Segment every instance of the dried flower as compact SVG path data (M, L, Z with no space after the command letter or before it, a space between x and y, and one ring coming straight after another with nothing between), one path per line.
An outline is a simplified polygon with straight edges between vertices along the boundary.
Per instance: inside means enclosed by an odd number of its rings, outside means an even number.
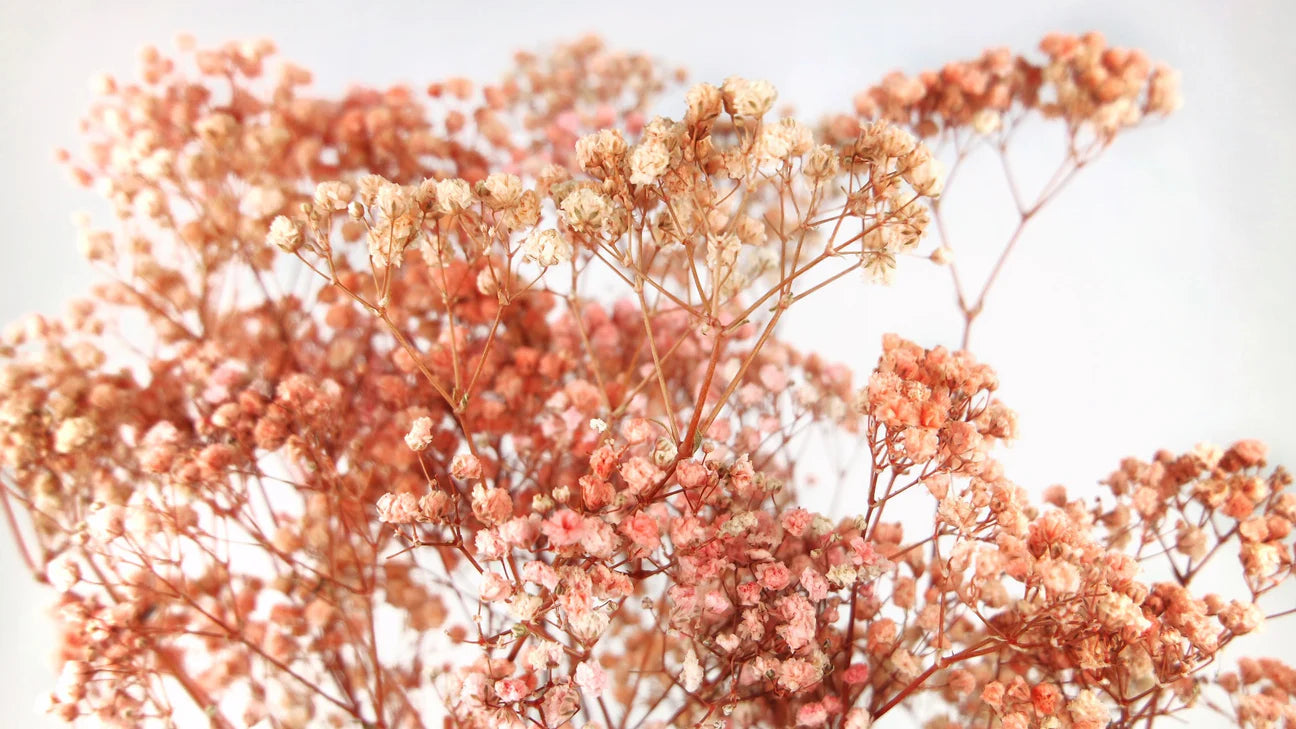
M548 229L533 231L527 237L522 249L525 256L543 266L552 266L571 261L573 254L573 247L557 230Z
M481 87L456 76L413 89L357 89L336 100L308 95L309 72L291 65L263 79L274 46L264 41L141 55L141 84L102 78L86 126L91 143L74 176L105 195L121 224L111 232L76 219L82 251L115 276L62 318L33 317L10 328L0 352L0 449L7 508L30 573L58 588L64 667L47 704L57 718L160 727L199 711L214 725L552 727L661 721L679 726L864 728L901 706L932 727L958 720L972 727L1140 727L1188 708L1209 682L1245 726L1272 726L1293 716L1294 670L1275 659L1246 659L1215 677L1232 642L1288 610L1274 599L1293 577L1296 493L1258 440L1122 461L1100 499L1053 487L1038 500L1011 480L996 450L1018 432L994 371L967 352L968 333L1000 268L975 290L943 238L944 149L1005 151L1027 115L1064 126L1066 169L1080 170L1126 129L1178 107L1177 74L1097 35L1052 34L1035 60L999 49L916 76L892 73L819 127L771 117L775 88L737 77L685 93L683 121L647 116L657 94L679 78L654 60L583 38L542 55L523 53L501 81ZM956 351L884 335L880 359L862 378L782 339L783 314L817 289L856 279L902 283L907 256L952 267L965 346ZM858 446L860 470L813 467L845 489L851 516L799 506L809 441ZM304 298L271 281L288 264L320 275L319 291ZM1235 586L1203 594L1203 569L1234 558ZM1022 227L1062 185L1016 201ZM129 358L116 349L119 319L142 329ZM387 646L386 627L400 632L408 650Z

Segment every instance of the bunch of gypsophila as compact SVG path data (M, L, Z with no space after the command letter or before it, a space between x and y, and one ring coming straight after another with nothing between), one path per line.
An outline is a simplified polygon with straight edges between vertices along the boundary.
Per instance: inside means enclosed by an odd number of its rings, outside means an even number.
M1037 504L1005 475L992 452L1016 430L992 370L966 353L885 336L878 366L864 379L780 340L778 324L790 307L823 288L903 277L900 266L949 266L965 337L1027 222L1123 132L1178 106L1175 72L1092 35L1046 37L1037 55L998 50L915 77L893 74L816 127L775 115L772 86L736 77L687 87L676 118L646 118L645 109L682 78L646 56L612 52L591 38L518 60L501 83L479 87L463 79L320 98L308 96L309 72L289 64L266 80L269 42L197 50L182 40L182 63L147 48L137 84L104 79L86 124L87 154L66 158L79 180L104 194L117 217L111 230L81 222L80 245L104 279L62 319L29 318L5 336L0 433L4 512L32 577L57 589L63 670L47 704L54 716L86 726L581 728L712 727L1149 727L1190 708L1249 727L1293 726L1296 671L1276 659L1223 659L1226 646L1284 611L1273 591L1292 575L1296 493L1256 440L1120 463L1103 498L1074 498L1055 486ZM940 214L947 172L975 154L1000 156L1021 223L986 282L960 277ZM818 515L796 505L797 445L808 437L841 439L860 448L868 466L837 485L857 495L858 513ZM1030 119L1064 131L1059 171L1038 191L1019 187L1007 151ZM1193 579L1222 560L1237 589L1222 598ZM897 520L899 499L915 499L926 520Z

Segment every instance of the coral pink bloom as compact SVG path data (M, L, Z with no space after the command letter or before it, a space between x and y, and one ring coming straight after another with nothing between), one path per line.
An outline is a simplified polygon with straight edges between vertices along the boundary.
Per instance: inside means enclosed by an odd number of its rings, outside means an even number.
M551 544L556 547L561 547L579 543L585 535L585 518L570 509L561 509L543 522L541 530L549 539Z

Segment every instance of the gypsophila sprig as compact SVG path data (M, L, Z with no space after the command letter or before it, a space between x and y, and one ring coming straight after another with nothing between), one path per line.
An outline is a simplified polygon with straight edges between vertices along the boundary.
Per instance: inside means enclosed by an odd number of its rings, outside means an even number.
M105 279L61 319L34 317L9 328L0 351L0 493L18 550L34 578L56 589L64 668L46 706L56 717L85 726L426 727L823 727L865 729L903 706L928 727L1146 727L1202 703L1249 727L1296 723L1296 672L1277 658L1228 658L1228 644L1292 610L1273 599L1292 578L1296 492L1258 440L1122 462L1099 500L1050 489L1041 503L1007 476L995 452L1019 430L993 370L966 350L971 326L1028 220L1127 129L1178 107L1175 72L1093 35L1046 37L1039 60L998 50L915 77L894 74L856 97L853 111L813 123L776 113L773 85L739 76L690 85L649 56L611 51L594 37L518 58L501 82L480 86L461 77L323 99L309 94L310 72L287 63L267 78L274 50L268 41L142 53L139 82L100 81L83 156L63 155L79 181L106 196L118 218L105 229L79 218L79 247ZM826 287L902 282L910 266L948 265L964 323L959 350L884 335L882 358L864 378L784 341L780 324L789 308ZM960 279L939 201L977 140L1001 155L1021 222L977 295ZM814 514L797 503L810 468L799 447L812 437L856 445L866 469L842 471L836 485L854 512ZM1016 186L1005 150L1029 119L1064 129L1060 172L1033 197ZM1201 585L1204 569L1235 559L1233 589ZM923 520L898 519L902 499L922 505ZM115 326L127 314L147 324L142 336ZM663 93L671 117L646 114Z

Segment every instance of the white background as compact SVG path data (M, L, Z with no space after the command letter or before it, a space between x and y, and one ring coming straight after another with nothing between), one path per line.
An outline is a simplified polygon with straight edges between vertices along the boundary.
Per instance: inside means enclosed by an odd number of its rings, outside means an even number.
M1291 342L1296 260L1292 238L1296 55L1289 45L1296 3L1203 0L1147 2L809 3L596 2L370 3L79 3L6 0L0 7L0 166L0 212L7 224L0 245L0 322L30 311L59 312L61 302L85 289L91 277L76 253L69 213L85 208L107 223L97 200L72 186L51 155L56 146L78 147L75 122L90 100L87 79L98 70L130 75L137 47L148 42L169 49L174 32L188 29L204 44L263 35L276 39L284 56L316 71L317 86L333 93L349 84L421 83L453 73L493 81L507 65L511 51L596 30L618 47L647 51L690 68L692 79L718 81L731 74L770 79L807 120L848 105L853 94L896 66L912 72L975 55L992 44L1030 51L1047 30L1103 30L1113 44L1139 47L1181 69L1186 106L1175 118L1125 137L1034 222L972 338L977 355L998 368L1004 400L1020 412L1022 437L1005 456L1011 478L1035 491L1057 482L1086 494L1126 456L1254 436L1271 442L1273 461L1296 463L1296 350ZM896 330L927 345L958 343L947 277L910 261L893 291L867 290L852 280L806 303L784 334L864 372L875 361L881 332ZM52 681L53 624L42 614L53 594L32 587L6 537L0 553L0 726L46 726L29 708ZM962 259L976 272L977 255L1006 234L1006 193L992 173L979 183L963 179L948 201ZM1292 626L1270 626L1262 649L1273 655L1293 654Z

